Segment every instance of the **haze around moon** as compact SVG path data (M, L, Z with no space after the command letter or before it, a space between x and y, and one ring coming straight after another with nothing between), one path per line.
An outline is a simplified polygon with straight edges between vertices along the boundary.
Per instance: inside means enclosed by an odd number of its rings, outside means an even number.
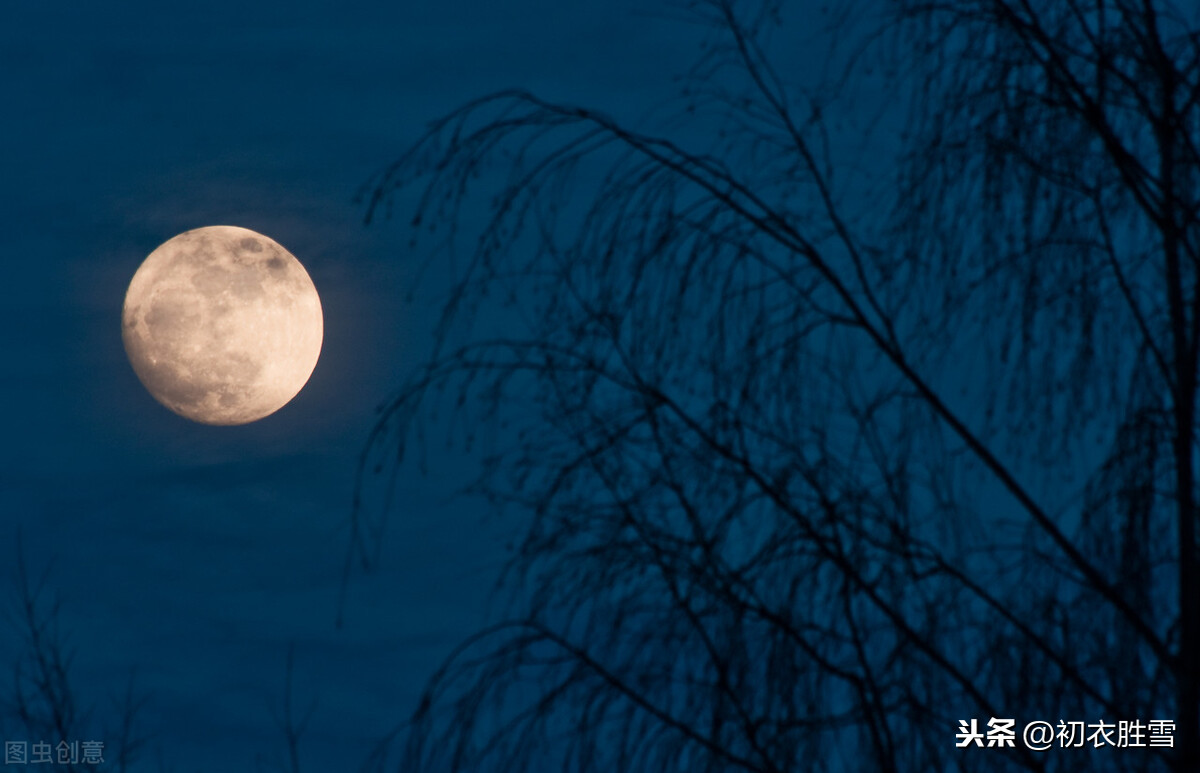
M156 400L179 415L207 425L237 425L256 421L281 409L305 386L317 363L323 339L323 317L318 293L306 270L292 254L270 238L244 228L232 226L209 226L181 233L159 246L141 263L126 292L122 316L122 336L127 355L140 381Z

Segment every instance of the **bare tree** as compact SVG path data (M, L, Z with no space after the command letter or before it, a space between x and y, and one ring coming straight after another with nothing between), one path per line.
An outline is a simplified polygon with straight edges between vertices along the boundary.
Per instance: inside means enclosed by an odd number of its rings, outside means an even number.
M596 770L1200 770L1194 408L1200 325L1197 120L1200 109L1200 23L1195 12L1151 0L892 0L836 22L844 67L823 83L799 83L777 62L807 43L818 8L700 0L686 7L714 31L672 117L643 131L596 111L512 91L477 99L447 117L368 186L368 219L417 186L415 225L443 235L430 257L453 268L434 356L385 407L363 459L361 487L399 463L430 412L449 399L469 442L486 426L487 458L473 491L529 517L506 576L515 616L466 641L431 681L405 750L411 769ZM1111 743L1145 748L1096 748L1104 733L1076 748L1030 749L1020 729L1033 720L1111 722ZM956 748L961 720L1015 719L1014 744ZM455 259L471 195L490 195L490 215L461 266ZM359 504L352 549L367 558L384 512ZM1151 744L1149 720L1175 720L1171 747Z
M149 738L143 716L148 699L136 687L132 670L122 694L107 702L86 700L71 675L75 651L61 625L61 605L48 588L49 568L35 580L28 567L19 534L15 559L15 596L9 621L22 642L22 653L12 664L11 686L0 706L0 728L5 731L5 740L22 746L7 765L50 764L69 773L96 770L98 765L118 773L136 770ZM90 752L84 745L93 743L101 744ZM6 746L5 759L10 760L10 751ZM33 744L43 745L41 753Z
M280 708L272 710L274 721L282 736L282 752L277 752L274 759L269 763L261 754L255 759L255 771L276 770L285 773L301 773L303 757L300 751L300 743L308 728L318 703L315 698L310 701L299 716L294 693L294 674L295 646L292 642L288 647L285 662L284 688Z

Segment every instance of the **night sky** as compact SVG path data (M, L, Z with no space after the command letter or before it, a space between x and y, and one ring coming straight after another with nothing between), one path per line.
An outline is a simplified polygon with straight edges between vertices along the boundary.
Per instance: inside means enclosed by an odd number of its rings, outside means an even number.
M294 643L297 704L317 706L301 746L307 769L350 769L374 742L409 714L427 677L457 642L487 620L489 588L504 557L501 524L483 523L483 508L451 497L455 450L435 452L428 476L409 469L401 479L378 573L351 582L342 630L335 625L355 465L378 405L428 350L435 298L407 297L421 254L409 254L405 218L366 226L354 196L361 184L415 140L429 122L470 98L509 85L635 117L665 95L695 49L683 26L638 12L638 4L461 0L437 3L206 3L9 3L0 26L3 161L0 399L4 415L0 456L0 560L11 570L20 533L31 572L49 571L48 591L61 601L60 624L77 653L71 672L82 702L104 709L132 671L147 700L146 729L173 770L252 770L283 752L277 726L287 647ZM119 326L124 289L140 263L162 241L191 228L217 224L248 227L279 241L305 265L320 293L325 315L324 351L308 385L289 406L256 424L226 428L195 425L165 410L141 387L124 355ZM6 632L1 662L5 683L20 641Z

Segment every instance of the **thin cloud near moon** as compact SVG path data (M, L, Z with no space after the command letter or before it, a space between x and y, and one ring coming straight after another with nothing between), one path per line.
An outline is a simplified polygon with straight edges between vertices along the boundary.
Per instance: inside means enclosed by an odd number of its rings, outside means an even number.
M250 230L233 226L210 226L185 232L158 246L136 271L126 294L122 317L122 335L127 355L140 381L158 401L177 414L204 424L235 425L256 421L280 409L303 388L317 364L323 339L323 319L319 297L313 282L298 260L274 240Z

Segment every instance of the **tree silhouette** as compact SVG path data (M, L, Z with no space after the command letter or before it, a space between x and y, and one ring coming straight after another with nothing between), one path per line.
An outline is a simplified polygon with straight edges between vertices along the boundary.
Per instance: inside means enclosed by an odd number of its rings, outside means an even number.
M5 765L50 764L67 773L102 769L123 773L133 770L150 770L142 761L150 736L145 729L147 698L135 685L135 674L131 671L122 693L107 702L84 699L71 672L75 651L62 627L60 603L48 588L50 569L35 578L27 564L21 535L18 531L15 541L12 603L6 609L11 638L20 643L20 655L11 663L11 684L5 685L0 704L0 729L5 737ZM167 771L160 759L155 771Z
M464 642L432 680L404 749L406 770L1200 770L1200 718L1194 419L1199 321L1200 20L1196 11L1149 0L891 0L832 20L837 37L809 36L820 9L706 0L686 5L713 33L668 117L641 131L600 112L512 91L481 98L448 115L367 187L368 220L415 190L416 226L440 235L430 256L453 273L431 360L384 408L363 459L360 495L378 472L394 469L436 406L450 404L467 442L486 441L484 470L471 490L528 517L505 576L514 616ZM1020 730L1030 721L1112 723L1112 747L1029 749ZM826 38L837 77L803 84L777 62ZM1014 745L957 748L961 720L1015 719ZM454 260L474 194L489 195L490 214L462 263ZM385 513L358 500L352 549L366 558ZM1137 734L1149 720L1175 720L1171 747Z

